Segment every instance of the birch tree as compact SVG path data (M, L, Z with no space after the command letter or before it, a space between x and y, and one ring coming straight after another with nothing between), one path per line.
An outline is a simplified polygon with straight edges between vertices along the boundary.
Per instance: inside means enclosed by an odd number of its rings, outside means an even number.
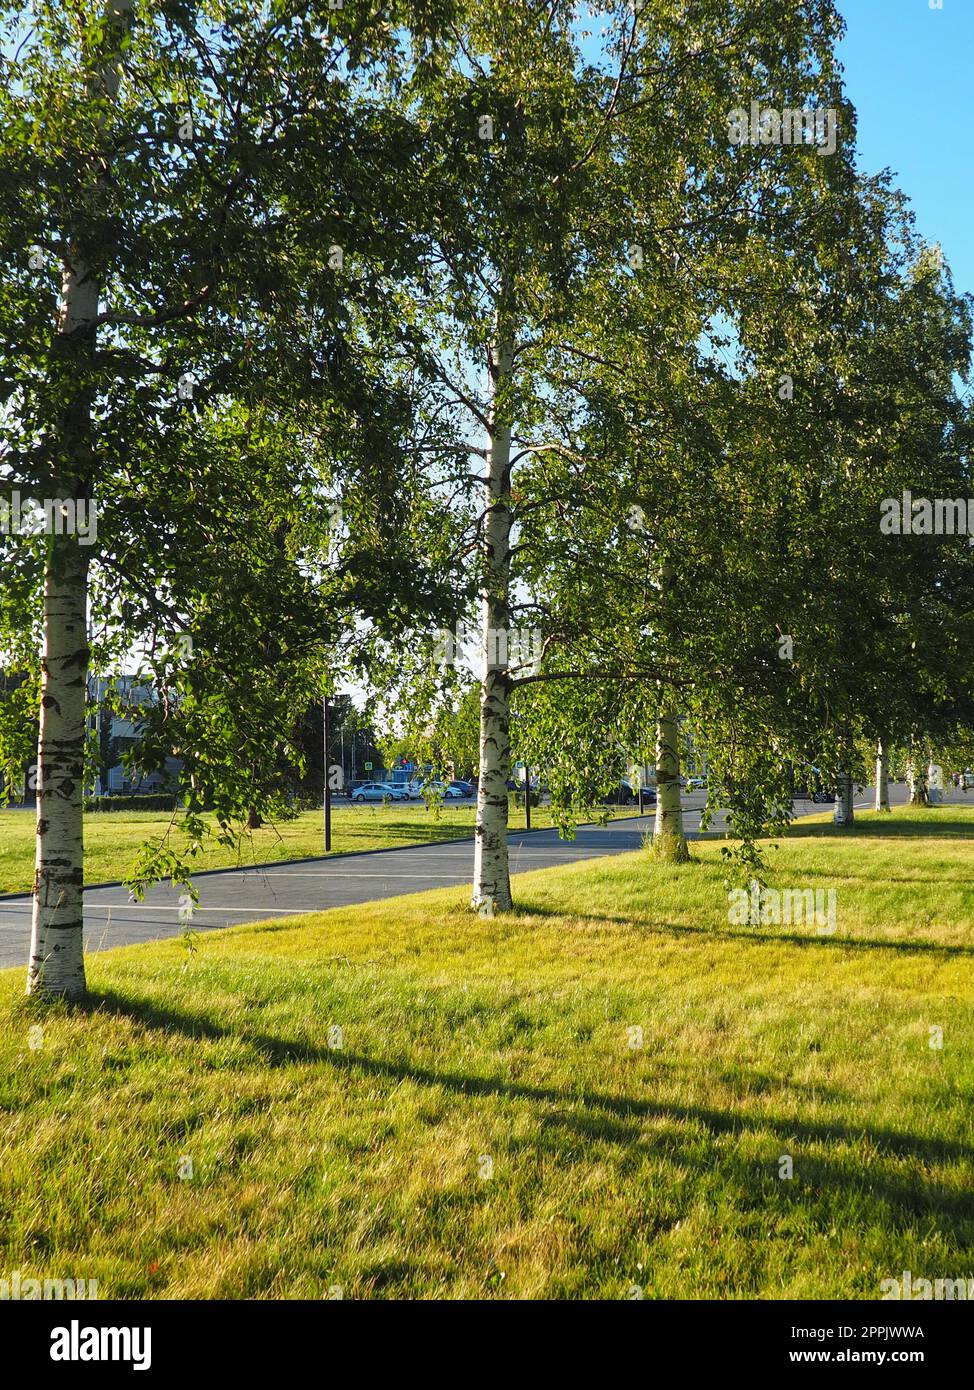
M676 715L670 710L659 718L657 729L656 760L657 802L653 843L659 855L674 862L682 862L689 857L683 826L680 786L679 727Z
M473 903L489 913L511 907L506 835L511 703L535 685L589 678L579 633L570 660L562 636L544 627L544 605L530 590L563 547L574 549L588 525L582 505L597 482L601 448L593 448L615 372L632 377L631 353L656 381L694 370L696 340L721 310L735 309L733 280L745 260L747 291L787 284L784 249L800 245L814 196L830 179L812 148L771 172L771 154L758 140L743 159L728 136L727 115L755 90L798 108L806 105L808 72L828 101L835 87L830 46L841 25L829 3L802 10L776 3L745 14L730 3L678 6L659 0L636 7L608 4L597 14L598 34L587 34L574 6L553 1L542 8L470 6L457 24L455 48L435 54L404 93L403 110L427 151L424 183L434 227L423 269L417 325L428 348L423 370L440 384L439 402L456 420L457 457L451 480L458 492L466 484L481 628L481 761ZM519 629L524 621L537 636L541 665L490 662L495 634ZM622 673L635 682L642 668L639 662ZM623 663L606 660L606 677Z
M178 699L158 709L180 728L186 774L223 801L223 826L233 812L254 810L254 789L238 771L241 745L262 750L319 684L324 650L344 618L365 612L390 627L434 592L418 561L388 561L390 536L409 537L408 476L402 460L410 405L388 362L390 325L382 313L383 287L412 256L403 228L403 165L412 157L395 116L370 98L376 72L396 65L399 43L382 12L367 5L174 6L155 0L110 0L106 8L36 3L3 8L0 182L3 443L0 486L9 511L31 495L47 502L50 519L38 534L4 533L4 659L39 685L37 864L29 990L75 997L82 993L82 802L89 647L118 657L144 641ZM329 569L319 544L336 483L356 519L350 555ZM261 636L291 618L304 650ZM86 537L73 524L82 509L98 519ZM41 647L39 683L29 649L35 636ZM428 42L430 24L420 16L415 42ZM189 830L203 825L191 801Z
M37 767L37 808L34 894L27 990L42 986L51 993L77 998L85 989L82 935L84 750L88 662L87 609L88 556L78 536L66 527L60 534L55 528L47 539L43 573L43 639ZM88 462L92 448L91 363L96 353L101 286L97 257L69 223L56 322L55 357L72 364L61 380L61 398L50 457L50 495L65 512L92 505ZM132 0L111 0L100 26L93 26L81 46L82 100L93 110L96 129L103 134L107 126L105 107L115 104L132 27ZM75 196L98 198L110 171L92 162L82 172Z
M890 812L889 789L889 772L886 745L881 737L876 746L874 779L875 783L875 812Z

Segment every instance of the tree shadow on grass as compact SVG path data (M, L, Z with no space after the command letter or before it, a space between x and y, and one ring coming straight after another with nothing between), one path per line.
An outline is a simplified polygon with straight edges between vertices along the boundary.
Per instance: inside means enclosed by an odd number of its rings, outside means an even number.
M529 1102L544 1109L538 1118L540 1130L552 1136L550 1149L562 1162L583 1161L593 1144L622 1146L614 1160L628 1167L647 1146L680 1164L713 1175L715 1160L695 1162L687 1152L686 1125L705 1130L714 1140L769 1131L780 1152L795 1153L795 1145L865 1145L877 1158L864 1167L862 1156L809 1157L808 1173L816 1172L821 1188L841 1184L856 1192L865 1190L893 1205L905 1225L922 1213L949 1223L951 1236L958 1236L958 1224L970 1229L967 1239L974 1244L974 1193L957 1193L941 1186L903 1177L882 1168L883 1161L911 1160L922 1165L971 1159L972 1145L945 1138L928 1138L887 1128L802 1120L765 1114L754 1115L697 1105L681 1105L594 1090L583 1085L574 1090L531 1085L506 1079L395 1062L262 1034L243 1028L229 1029L213 1021L107 991L91 995L86 1009L130 1019L148 1028L216 1042L236 1039L258 1050L269 1068L318 1065L335 1072L400 1085L404 1082L454 1094L460 1098L486 1098ZM566 1150L562 1131L583 1144ZM656 1126L650 1136L644 1132L648 1122Z
M637 917L600 913L581 913L580 917L587 923L610 926L624 926L645 934L654 933L669 936L737 942L760 945L786 945L865 951L889 951L904 954L922 954L944 957L974 957L974 946L942 944L928 941L904 941L792 932L755 927L737 930L724 927L693 927L680 924L641 920ZM565 910L520 902L515 910L515 916L565 919Z
M334 830L334 840L354 846L359 840L373 840L379 836L393 844L402 842L421 847L425 844L438 842L442 840L473 840L473 824L467 821L431 820L427 822L389 820L382 818L372 822L367 821L361 826L354 826L346 822ZM379 848L390 847L382 844Z
M809 823L802 819L793 822L783 834L775 838L785 839L802 838L834 839L840 841L863 837L879 839L920 839L926 841L942 838L946 840L957 838L974 840L974 820L945 821L933 819L927 825L919 818L901 819L892 817L866 821L854 820L850 827L838 827L830 823Z
M974 890L974 877L971 873L945 874L939 872L935 862L920 860L917 871L911 874L897 874L882 868L881 882L877 884L877 871L859 873L844 866L840 869L803 865L796 870L771 862L769 866L770 874L766 886L796 887L795 879L800 879L803 886L807 886L807 880L822 880L827 885L838 887L847 884L886 888L897 885L910 887L952 884Z

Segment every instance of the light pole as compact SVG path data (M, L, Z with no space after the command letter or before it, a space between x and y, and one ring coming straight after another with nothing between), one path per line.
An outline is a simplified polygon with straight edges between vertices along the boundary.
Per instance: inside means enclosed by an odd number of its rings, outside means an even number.
M324 787L323 812L324 816L324 849L326 854L331 851L331 798L330 775L330 697L326 694L323 698L323 753Z

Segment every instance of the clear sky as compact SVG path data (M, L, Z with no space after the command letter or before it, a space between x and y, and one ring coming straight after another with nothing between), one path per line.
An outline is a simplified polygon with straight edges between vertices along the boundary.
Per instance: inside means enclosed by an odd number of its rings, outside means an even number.
M890 167L897 186L910 198L920 236L939 243L952 269L957 290L974 293L974 0L942 0L943 9L930 9L929 0L835 0L848 28L839 50L847 93L857 110L860 165L868 173Z

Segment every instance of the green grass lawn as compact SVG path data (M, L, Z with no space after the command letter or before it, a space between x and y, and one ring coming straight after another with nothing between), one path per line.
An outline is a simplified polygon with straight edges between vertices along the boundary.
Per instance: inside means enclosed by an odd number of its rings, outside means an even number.
M470 914L456 889L205 935L192 957L178 941L126 948L89 957L90 1008L41 1010L22 1001L23 972L0 974L0 1272L99 1279L101 1297L321 1297L516 1298L676 1298L878 1298L884 1277L974 1277L974 812L954 808L862 818L853 835L802 822L771 856L774 885L837 889L837 932L730 925L718 843L695 844L696 863L677 869L640 852L518 877L518 912L489 921ZM41 1025L44 1046L31 1050L29 1028ZM943 1048L931 1048L931 1028L943 1029ZM778 1177L787 1154L795 1176Z
M332 853L373 850L473 835L475 805L444 803L437 814L421 803L368 804L354 807L339 802L333 806ZM172 833L174 846L179 844L171 813L139 812L93 813L85 816L86 881L90 884L124 879L130 872L143 843ZM213 843L196 863L199 870L323 855L323 813L319 810L300 814L296 819L248 832L235 851ZM32 810L0 810L0 893L29 892L34 881L35 814ZM553 824L547 807L532 807L532 828L547 828ZM510 823L513 830L524 826L524 808L512 806ZM605 815L633 815L632 808L622 811L602 808Z

